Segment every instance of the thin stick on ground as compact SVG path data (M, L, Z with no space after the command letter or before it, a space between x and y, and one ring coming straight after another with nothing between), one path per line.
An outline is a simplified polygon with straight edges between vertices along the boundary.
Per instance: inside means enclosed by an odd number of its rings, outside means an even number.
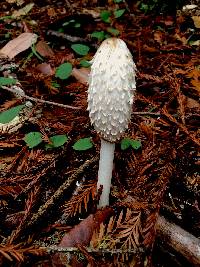
M56 106L58 106L64 108L76 109L77 110L81 109L81 107L76 107L68 105L63 104L50 101L40 99L28 96L28 95L25 94L20 96L23 98L34 102L45 104ZM16 93L16 92L12 90L13 89L5 86L1 86L1 88L8 91L12 93Z

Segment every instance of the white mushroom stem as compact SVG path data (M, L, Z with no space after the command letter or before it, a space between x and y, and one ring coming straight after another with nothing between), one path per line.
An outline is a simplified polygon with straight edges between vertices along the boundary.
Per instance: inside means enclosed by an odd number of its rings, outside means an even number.
M101 139L100 157L98 175L98 180L97 187L99 190L100 186L103 186L102 194L101 194L98 207L103 207L109 205L109 199L111 183L113 166L114 153L115 147L115 143L112 143L107 141L103 139Z

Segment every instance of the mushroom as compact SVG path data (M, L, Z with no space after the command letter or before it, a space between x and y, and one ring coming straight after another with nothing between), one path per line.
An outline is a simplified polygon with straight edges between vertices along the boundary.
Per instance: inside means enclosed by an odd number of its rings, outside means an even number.
M128 127L131 115L134 92L136 88L135 75L136 77L136 67L133 61L132 56L124 41L118 38L110 38L105 40L104 40L98 49L91 62L92 63L91 70L89 77L88 100L88 110L91 123L99 134L101 139L100 157L98 175L97 190L102 185L103 187L99 202L99 207L103 207L109 204L109 198L111 183L113 164L115 146L115 142L120 139L121 136Z

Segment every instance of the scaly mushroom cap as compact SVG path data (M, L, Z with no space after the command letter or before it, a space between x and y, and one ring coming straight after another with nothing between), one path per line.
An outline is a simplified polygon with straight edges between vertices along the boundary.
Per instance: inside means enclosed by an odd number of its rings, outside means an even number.
M110 38L103 41L103 42L98 49L92 61L91 72L89 77L88 100L88 107L90 119L96 131L100 134L102 138L110 142L114 142L120 138L122 134L128 126L131 114L133 99L133 94L136 87L135 78L136 67L133 61L132 56L124 41L117 38Z

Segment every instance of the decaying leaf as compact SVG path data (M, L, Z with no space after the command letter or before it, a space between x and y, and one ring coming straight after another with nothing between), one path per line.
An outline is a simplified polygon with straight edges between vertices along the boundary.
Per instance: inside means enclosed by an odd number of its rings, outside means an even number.
M54 56L54 52L53 51L46 42L42 41L39 41L36 45L36 50L41 56L46 57L52 57Z
M12 18L17 18L21 16L27 15L33 7L34 5L34 3L30 3L28 4L24 7L18 10L15 10L12 15Z
M53 75L54 71L51 66L50 64L46 63L42 63L37 65L37 70L38 70L45 75Z
M13 58L20 53L31 47L32 44L36 43L37 39L37 35L33 33L22 33L16 38L8 42L0 51L0 53L4 55L5 56L9 57L11 59Z
M200 28L200 16L192 16L193 21L196 28Z
M87 84L88 80L88 76L90 71L88 68L84 68L76 69L78 68L73 68L72 72L72 76L74 76L79 82L83 84Z

